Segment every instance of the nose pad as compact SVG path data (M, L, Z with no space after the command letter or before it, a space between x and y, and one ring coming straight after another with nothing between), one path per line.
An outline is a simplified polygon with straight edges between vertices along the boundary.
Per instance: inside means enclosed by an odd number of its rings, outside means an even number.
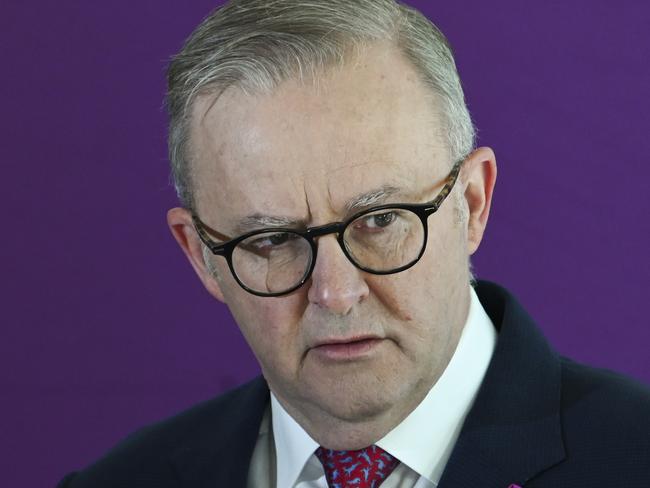
M334 235L327 235L318 238L318 251L309 289L308 298L310 302L339 315L346 315L350 312L354 305L364 300L368 295L369 289L362 272L346 256Z

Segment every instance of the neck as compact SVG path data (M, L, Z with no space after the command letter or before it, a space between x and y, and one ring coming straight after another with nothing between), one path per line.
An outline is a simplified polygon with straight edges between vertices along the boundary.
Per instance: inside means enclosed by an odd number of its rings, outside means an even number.
M358 450L376 443L401 422L413 411L426 395L428 389L423 395L413 398L409 409L401 415L396 414L394 409L360 419L352 420L333 416L318 408L296 408L289 404L276 394L276 397L286 411L318 444L328 449L341 450Z

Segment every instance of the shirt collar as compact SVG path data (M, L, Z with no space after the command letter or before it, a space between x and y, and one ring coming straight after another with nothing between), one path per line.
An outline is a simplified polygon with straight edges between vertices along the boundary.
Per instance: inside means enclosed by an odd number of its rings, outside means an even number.
M470 304L467 319L456 349L443 374L415 410L376 444L399 459L403 463L423 477L437 485L456 441L464 420L473 403L490 361L496 342L497 335L494 326L484 310L474 290L470 286ZM319 444L285 411L271 391L271 404L272 424L277 460L277 486L293 486Z
M277 481L275 487L292 487L298 478L310 457L319 446L307 433L286 411L278 401L271 391L271 410L273 435L275 444Z

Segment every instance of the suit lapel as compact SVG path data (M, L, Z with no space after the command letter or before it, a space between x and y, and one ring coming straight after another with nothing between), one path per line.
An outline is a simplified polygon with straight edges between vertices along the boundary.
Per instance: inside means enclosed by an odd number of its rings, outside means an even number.
M523 485L530 479L543 470L563 460L565 456L560 421L560 364L558 358L532 320L514 297L501 287L488 282L480 282L476 290L484 309L500 332L494 354L472 408L467 416L456 444L438 486L442 488L452 488L460 486L480 486L484 488L507 488L512 484Z
M229 394L202 420L195 425L201 425L201 431L189 431L185 437L188 441L181 445L172 456L172 462L180 479L182 488L213 488L218 487L245 488L251 458L258 436L259 429L262 418L269 401L269 391L265 381L260 377Z

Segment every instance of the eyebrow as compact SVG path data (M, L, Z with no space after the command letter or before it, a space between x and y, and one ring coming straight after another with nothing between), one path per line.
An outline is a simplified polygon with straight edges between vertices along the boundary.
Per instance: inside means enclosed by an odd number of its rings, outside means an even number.
M298 219L291 219L286 217L257 214L253 214L245 217L238 222L236 226L236 232L241 233L245 233L249 231L267 228L276 228L283 227L294 228L305 227L305 221Z
M242 234L250 231L268 228L307 228L307 223L302 219L292 219L287 217L267 215L257 213L245 217L238 222L236 226L236 232ZM397 194L402 193L402 189L394 186L386 185L377 189L355 196L345 204L345 210L348 215L355 213L369 207L382 203L388 198Z
M376 189L356 196L346 203L345 208L348 214L354 213L368 207L385 202L388 198L397 194L402 193L402 189L394 186L386 185Z

